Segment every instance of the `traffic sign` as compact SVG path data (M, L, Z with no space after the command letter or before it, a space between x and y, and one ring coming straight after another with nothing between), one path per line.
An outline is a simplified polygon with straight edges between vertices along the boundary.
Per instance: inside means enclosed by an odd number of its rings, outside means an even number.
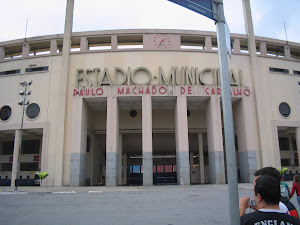
M203 15L213 20L214 20L213 15L212 4L212 0L167 0L180 5L193 11Z

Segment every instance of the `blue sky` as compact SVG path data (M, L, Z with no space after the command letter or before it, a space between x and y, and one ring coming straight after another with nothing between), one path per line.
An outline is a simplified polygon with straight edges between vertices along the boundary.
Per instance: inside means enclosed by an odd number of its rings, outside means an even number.
M132 29L143 28L199 30L210 31L216 31L214 22L208 18L186 9L166 0L75 0L73 31L111 30L120 29ZM53 34L59 34L63 33L64 27L64 23L66 0L0 0L1 9L0 20L0 41L4 41L16 39L24 38L27 18L28 18L27 37L39 36ZM300 15L298 11L300 8L300 0L250 0L251 4L255 35L285 40L284 21L286 25L288 40L294 42L300 43ZM245 30L242 4L242 0L223 0L224 4L225 14L231 33L245 34Z

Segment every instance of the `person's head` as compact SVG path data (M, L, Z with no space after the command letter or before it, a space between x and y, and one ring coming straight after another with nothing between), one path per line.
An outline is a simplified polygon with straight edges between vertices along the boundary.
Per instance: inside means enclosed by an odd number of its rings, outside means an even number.
M300 175L299 174L295 174L297 175L294 175L294 181L300 184Z
M256 183L254 189L255 196L254 198L256 203L259 209L260 208L264 207L267 205L278 205L281 197L280 186L280 181L272 176L266 175L262 175L256 179Z
M271 176L278 180L279 182L281 181L281 177L280 173L276 168L272 167L266 167L262 168L258 170L254 173L254 180L253 182L255 186L256 179L261 176L266 175Z

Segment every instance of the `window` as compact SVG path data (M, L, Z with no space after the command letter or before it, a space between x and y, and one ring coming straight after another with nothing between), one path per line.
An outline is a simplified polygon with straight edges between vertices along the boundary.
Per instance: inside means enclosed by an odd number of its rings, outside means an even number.
M20 69L16 69L18 70L13 70L0 72L0 76L4 75L19 74L20 73Z
M285 158L281 159L281 166L290 166L291 164L291 160L289 159L285 159L287 158L283 159Z
M20 163L20 171L38 171L38 162L33 162L35 163Z
M22 154L39 154L40 146L40 140L25 140L24 142L23 140L22 147Z
M139 49L143 48L143 35L118 35L117 37L118 49L130 49L134 48L135 49Z
M294 164L295 166L299 166L299 162L298 159L294 159Z
M0 111L0 119L3 121L7 121L11 116L11 109L10 107L6 105L7 106L3 106Z
M289 143L289 138L285 137L279 137L279 146L281 151L289 151L290 148Z
M279 111L282 116L286 118L290 116L291 111L290 107L287 103L283 102L281 103L280 103L279 107Z
M0 155L13 155L14 147L14 141L4 141L6 142L2 142L1 151L0 150L1 154Z
M12 171L12 163L1 163L0 170L1 171Z
M130 166L130 172L133 173L141 173L141 166L139 165L132 165L134 166Z
M181 36L181 48L184 49L196 49L201 50L205 49L205 37L194 36L190 35L191 36Z
M300 75L300 71L295 71L294 69L293 74L298 75Z
M156 173L156 165L153 165L153 173Z
M26 68L25 71L26 73L31 72L37 72L44 71L48 71L48 68L50 67L46 66L44 67L40 67Z
M296 138L292 138L292 146L294 151L297 151Z
M172 172L172 165L165 165L165 172Z
M289 70L288 69L284 69L278 68L269 67L269 71L272 72L284 73L289 74Z
M27 107L26 111L26 115L29 119L33 119L37 118L40 113L40 108L38 104L34 103L32 104L31 104Z
M157 165L157 173L164 173L164 165Z

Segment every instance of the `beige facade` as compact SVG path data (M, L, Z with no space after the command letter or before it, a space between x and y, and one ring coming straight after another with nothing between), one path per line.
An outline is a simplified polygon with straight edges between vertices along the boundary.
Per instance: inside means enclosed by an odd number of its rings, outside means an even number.
M32 80L30 102L38 105L40 110L26 110L25 114L19 177L30 180L34 178L34 173L40 171L50 173L42 184L46 186L119 185L149 185L165 183L176 183L184 185L195 183L226 183L226 158L223 142L223 126L218 56L216 34L211 32L172 30L117 30L111 31L72 33L70 51L63 47L63 35L54 35L4 42L0 43L0 106L1 110L0 131L0 175L3 183L12 181L12 186L17 175L17 161L19 150L22 109L18 104L21 98L18 92L22 90L19 82ZM300 112L300 44L265 38L255 37L256 52L250 51L248 36L231 34L231 41L233 50L232 57L229 61L231 84L231 92L236 142L236 150L240 182L249 182L254 171L262 166L287 167L289 175L299 172ZM290 115L286 110L287 104L290 108Z

